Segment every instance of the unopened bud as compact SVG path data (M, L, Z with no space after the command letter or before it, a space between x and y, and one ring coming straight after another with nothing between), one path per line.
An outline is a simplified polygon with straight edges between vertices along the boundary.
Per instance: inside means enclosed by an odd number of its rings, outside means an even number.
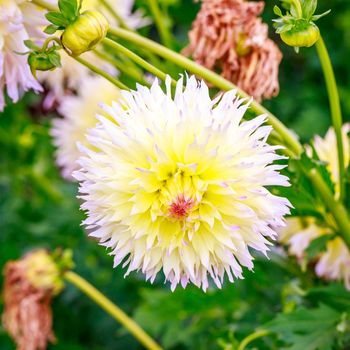
M61 40L63 45L65 49L70 55L74 56L78 56L83 53L92 49L106 36L109 26L108 22L104 16L98 11L89 10L84 12L72 23L68 26L66 28L62 35Z
M27 279L35 288L40 289L47 289L51 290L53 295L58 294L63 288L63 281L59 270L56 263L46 250L38 250L27 256L26 261L26 275Z
M320 32L318 27L313 23L307 23L305 22L300 24L298 23L291 29L280 34L283 42L290 46L297 47L311 47L316 43L320 36Z
M48 57L44 54L38 54L34 52L33 52L29 54L28 59L28 63L30 67L32 73L35 78L36 76L36 72L37 70L41 71L45 71L52 70L56 68L56 65L52 63Z

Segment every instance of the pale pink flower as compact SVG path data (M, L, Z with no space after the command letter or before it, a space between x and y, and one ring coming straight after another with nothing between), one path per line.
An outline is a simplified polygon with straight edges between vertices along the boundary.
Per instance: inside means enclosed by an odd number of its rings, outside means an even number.
M37 91L41 91L41 86L31 74L27 61L27 56L17 54L28 51L23 42L34 36L39 35L40 30L44 24L45 20L43 11L34 5L21 0L2 0L0 3L0 111L2 111L5 105L5 89L13 102L17 102L22 93L31 89Z
M201 9L192 25L192 29L189 34L190 45L183 51L187 55L191 55L195 61L210 69L218 69L225 78L231 81L259 101L277 95L279 91L278 74L278 68L283 55L273 41L268 38L268 26L262 23L261 18L257 17L262 13L264 5L263 1L257 2L238 0L203 0Z
M350 290L350 253L348 248L341 237L336 237L336 238L328 242L326 252L322 253L321 257L316 266L316 274L330 280L343 280L347 289Z

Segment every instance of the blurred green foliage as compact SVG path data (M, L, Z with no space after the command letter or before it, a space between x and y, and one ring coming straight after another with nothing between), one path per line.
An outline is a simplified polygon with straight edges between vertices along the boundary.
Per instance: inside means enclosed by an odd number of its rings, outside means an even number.
M143 277L133 274L124 280L122 268L112 269L112 259L105 250L88 237L80 225L83 215L79 210L79 202L76 198L77 185L63 181L54 162L54 151L49 133L51 115L46 115L39 109L40 97L29 93L19 104L8 106L0 119L0 268L10 259L17 259L24 253L36 247L56 248L60 247L73 249L77 271L95 285L135 319L167 349L218 349L235 350L239 340L266 324L280 336L272 335L256 340L253 345L262 350L276 350L294 343L293 350L318 349L318 347L306 347L304 334L313 334L317 339L323 327L319 328L312 321L314 317L325 318L330 322L324 324L325 330L331 334L319 349L349 349L350 345L344 330L348 329L347 313L350 309L350 298L341 285L326 286L309 272L302 272L296 262L287 261L279 255L272 253L270 261L258 256L254 272L245 271L245 279L232 284L225 284L222 291L212 287L206 294L191 285L185 291L179 288L173 294L160 278L152 285L143 281ZM314 48L301 50L299 54L284 45L275 37L271 27L271 34L279 44L284 54L284 58L280 71L281 92L278 97L265 103L273 112L299 135L303 141L307 141L315 134L323 134L330 124L328 101L320 65ZM63 350L141 349L140 345L124 330L89 300L73 287L67 285L66 291L54 301L54 327L58 340L50 349ZM345 121L350 119L350 34L350 2L343 0L320 1L319 13L332 8L332 13L318 22L331 55L339 85ZM187 33L199 7L198 3L187 0L162 0L176 35L179 50L186 44ZM0 326L0 350L14 349L14 345ZM263 19L271 25L275 1L267 0ZM300 319L310 319L309 325L300 332L297 326ZM136 5L147 12L145 1L139 0ZM152 27L149 34L157 38L156 29ZM287 324L282 330L278 327L283 321ZM291 318L295 320L297 327L290 323Z

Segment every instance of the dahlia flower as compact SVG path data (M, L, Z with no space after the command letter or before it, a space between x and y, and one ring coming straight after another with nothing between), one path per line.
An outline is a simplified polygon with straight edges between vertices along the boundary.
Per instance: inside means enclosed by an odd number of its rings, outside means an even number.
M308 217L301 218L299 217L292 217L286 219L286 227L279 230L279 240L284 244L289 245L289 254L296 256L301 263L306 251L312 241L326 234L332 234L332 229L325 227L321 227L314 218ZM346 289L350 290L350 253L348 248L341 237L337 237L329 240L327 243L325 251L320 252L316 258L315 272L320 277L322 277L328 280L344 281Z
M278 75L278 68L283 55L273 41L268 38L268 26L262 22L259 16L263 10L264 2L257 2L241 0L203 0L201 8L195 20L192 25L192 29L189 34L189 46L182 51L187 55L191 55L195 61L210 69L219 69L224 77L234 83L257 100L268 99L278 94L279 90Z
M335 185L336 198L340 196L339 195L340 188L339 181L338 151L337 146L336 135L332 126L327 132L324 138L319 137L321 136L316 135L314 141L314 147L316 152L319 159L327 163L327 168ZM349 137L350 127L349 123L343 125L342 130L342 134L344 154L344 163L346 169L349 166L350 154L350 141Z
M336 236L336 238L328 242L326 252L322 253L322 254L317 264L315 269L317 275L325 278L329 280L343 280L348 291L350 291L350 255L349 250L342 238Z
M48 342L54 342L55 338L52 328L52 318L51 303L52 297L60 291L63 287L57 267L50 256L43 250L38 250L27 255L20 260L8 262L5 267L4 274L4 304L3 323L4 327L17 344L17 350L42 350L47 348Z
M328 228L319 226L316 221L314 217L306 217L302 218L298 217L290 217L286 219L286 226L280 229L279 230L279 238L280 242L284 243L289 245L289 253L295 256L299 259L302 259L305 253L305 251L313 240L325 234L330 234L331 230Z
M99 123L89 131L88 137L91 147L79 146L84 155L79 159L81 169L73 174L80 183L80 191L83 202L81 208L87 212L87 218L84 223L92 236L98 238L101 244L111 249L115 266L122 264L127 267L126 276L132 271L141 271L152 283L161 269L169 282L173 291L179 283L184 287L190 282L206 291L210 277L220 288L226 274L231 282L236 278L242 278L242 266L253 269L252 249L267 254L271 240L277 236L274 228L284 224L283 216L288 213L290 204L287 199L275 196L265 186L289 186L288 178L278 172L284 165L273 164L275 160L283 158L275 153L279 146L270 146L266 141L271 130L271 126L263 126L266 116L262 115L249 121L241 121L250 104L236 96L234 90L212 100L207 86L190 77L183 91L183 79L178 81L173 99L169 79L165 94L156 80L150 89L139 85L136 91L122 93L123 99L104 110L110 117L99 116Z
M72 181L72 172L80 167L77 163L80 153L77 147L77 141L86 146L87 143L86 136L88 129L94 127L97 122L95 117L97 113L101 111L99 107L99 103L103 103L108 104L120 97L119 89L104 78L90 76L85 79L84 88L79 90L79 94L65 97L58 109L59 113L64 117L54 119L52 123L51 135L53 136L53 142L57 148L56 157L57 164L61 167L63 177Z
M42 27L46 22L42 11L38 7L23 0L0 0L0 111L4 110L5 102L4 96L5 90L13 102L17 102L21 94L25 91L32 89L36 91L41 91L41 86L34 78L31 73L27 61L27 57L17 53L25 52L29 50L24 46L24 41L32 37L38 37Z
M300 259L305 255L305 251L309 246L312 241L325 234L329 234L333 233L332 229L328 227L321 227L314 218L308 217L303 218L293 217L286 220L287 226L279 230L279 240L284 244L289 245L289 253ZM350 291L350 253L348 248L341 237L337 237L327 242L326 250L320 253L317 259L317 263L315 269L318 276L333 280L344 280L346 288ZM320 136L316 136L314 140L314 148L319 159L327 164L327 168L335 187L335 197L339 197L339 174L336 136L334 129L331 127L326 134L325 138L321 138ZM348 134L350 131L350 124L344 124L342 128L342 133L344 149L344 163L346 168L348 168L350 155L350 142ZM308 154L312 157L312 147L307 147Z

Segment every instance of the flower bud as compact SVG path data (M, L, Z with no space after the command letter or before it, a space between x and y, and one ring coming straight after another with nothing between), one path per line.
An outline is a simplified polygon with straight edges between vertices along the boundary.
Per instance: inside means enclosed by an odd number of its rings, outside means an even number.
M29 283L33 286L38 289L50 289L53 295L58 294L63 288L63 281L59 270L56 263L46 250L39 250L27 256L26 261L26 267L25 271L26 277Z
M52 70L56 68L56 65L51 62L48 57L44 54L38 54L35 52L33 52L29 54L28 59L28 63L30 67L32 73L35 78L36 76L36 72L37 70L41 71L45 71Z
M17 345L17 349L46 349L49 342L54 342L55 338L52 326L52 315L51 304L53 296L57 294L62 290L63 286L62 274L58 264L46 250L38 250L30 253L18 260L8 262L5 267L4 272L4 310L2 318L4 328L14 340Z
M297 47L311 47L316 43L320 36L320 32L318 28L314 23L310 22L311 23L302 23L301 25L297 24L290 30L281 33L281 38L283 42L290 46Z
M106 36L109 26L108 22L104 16L98 11L89 10L84 12L72 23L68 26L66 28L62 35L61 40L64 47L67 52L72 56L78 56L83 53L92 49Z

